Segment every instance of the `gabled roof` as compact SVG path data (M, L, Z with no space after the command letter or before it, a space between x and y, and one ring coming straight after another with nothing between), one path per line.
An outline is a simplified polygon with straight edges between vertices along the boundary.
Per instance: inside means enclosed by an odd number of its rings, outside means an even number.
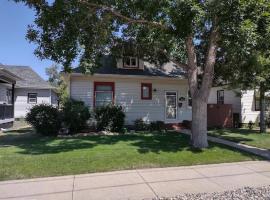
M140 69L131 69L117 68L117 64L116 59L111 56L105 56L101 59L100 64L100 65L94 72L94 74L101 74L105 75L107 74L120 75L124 75L145 76L159 77L176 78L185 78L186 74L183 69L179 68L175 65L172 63L167 63L157 67L153 64L148 63L144 61L144 70ZM79 67L72 69L72 73L83 73L83 69Z
M27 66L23 66L5 65L0 65L0 68L2 68L18 76L22 80L17 80L16 83L15 87L18 88L27 88L46 89L52 89L53 87L47 82L40 77L31 67Z

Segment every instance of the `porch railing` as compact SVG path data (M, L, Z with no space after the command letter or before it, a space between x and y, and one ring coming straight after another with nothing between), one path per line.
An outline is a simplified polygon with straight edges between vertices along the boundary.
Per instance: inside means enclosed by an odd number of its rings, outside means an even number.
M14 118L13 111L13 105L1 104L0 105L0 120L8 119L13 118Z

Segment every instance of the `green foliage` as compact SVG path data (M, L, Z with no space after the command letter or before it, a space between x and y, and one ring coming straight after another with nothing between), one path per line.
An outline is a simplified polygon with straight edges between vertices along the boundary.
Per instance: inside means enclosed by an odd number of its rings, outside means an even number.
M255 124L251 121L249 121L248 126L249 130L253 130Z
M63 117L63 121L71 133L76 133L86 128L87 122L91 116L89 110L87 106L86 107L82 101L70 100L69 100L65 102L63 107L62 109Z
M62 106L66 103L65 102L69 100L69 96L68 91L67 84L64 78L62 77L61 76L60 81L58 88L57 87L59 101L61 106Z
M29 124L33 126L37 133L39 133L46 136L53 136L57 135L61 127L60 116L58 109L50 105L43 104L39 104L32 107L26 116L26 120Z
M60 82L60 76L59 69L58 65L54 64L51 66L46 68L45 71L46 75L49 77L48 80L51 85L55 87L58 87Z
M165 129L165 123L162 121L154 121L150 123L150 130L153 131L160 131Z
M124 125L125 115L121 106L110 105L106 105L108 106L97 107L94 112L95 112L95 118L97 122L97 130L101 131L102 130L110 131L115 132L123 132Z
M96 66L98 56L101 54L111 53L117 56L122 56L124 47L128 44L135 47L133 50L137 55L145 60L156 62L166 62L172 58L178 62L187 63L186 49L185 42L186 37L192 34L197 42L195 43L198 59L198 65L204 68L205 60L209 42L209 34L215 18L217 20L217 24L220 30L220 41L219 45L222 49L230 44L236 44L232 51L246 51L236 47L247 41L252 46L255 27L254 20L259 16L265 17L260 20L260 28L264 30L267 25L269 13L267 9L269 6L268 0L252 1L231 1L209 0L204 1L184 0L162 0L158 1L148 0L140 0L130 1L118 0L114 1L108 0L84 0L80 1L76 0L55 0L52 4L45 1L21 0L14 0L17 2L24 2L36 11L36 16L35 25L29 26L27 37L30 41L38 44L35 54L41 58L48 58L64 65L66 71L69 71L71 62L78 57L80 61L80 65L89 71Z
M141 117L140 119L136 119L134 122L134 127L136 131L142 131L149 130L149 124L147 124Z

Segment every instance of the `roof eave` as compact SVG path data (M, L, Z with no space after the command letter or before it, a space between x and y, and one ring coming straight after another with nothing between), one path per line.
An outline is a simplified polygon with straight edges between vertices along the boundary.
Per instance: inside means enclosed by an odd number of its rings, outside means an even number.
M96 73L92 75L88 74L76 73L70 73L71 76L89 76L106 78L107 77L120 77L124 78L122 77L129 78L140 78L157 79L161 79L165 80L163 79L170 80L187 80L187 78L183 76L179 77L173 77L157 76L141 75L130 75L114 74L102 74ZM65 74L67 74L66 72Z

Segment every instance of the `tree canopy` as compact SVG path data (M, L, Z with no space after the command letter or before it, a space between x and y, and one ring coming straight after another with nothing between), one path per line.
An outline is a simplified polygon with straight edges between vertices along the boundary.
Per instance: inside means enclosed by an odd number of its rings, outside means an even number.
M192 104L192 142L194 147L207 147L207 102L214 75L214 68L217 61L225 65L234 56L244 57L253 45L254 30L251 25L257 20L257 15L261 15L265 6L269 7L269 0L148 0L55 0L52 4L44 0L14 0L23 2L36 10L35 24L29 26L27 38L38 45L34 53L42 59L47 58L63 64L65 71L70 71L70 64L75 58L79 58L81 67L90 72L98 62L99 55L110 54L120 58L125 54L134 54L144 60L159 64L170 61L179 67L184 68L187 72L188 81L191 95L193 99Z

